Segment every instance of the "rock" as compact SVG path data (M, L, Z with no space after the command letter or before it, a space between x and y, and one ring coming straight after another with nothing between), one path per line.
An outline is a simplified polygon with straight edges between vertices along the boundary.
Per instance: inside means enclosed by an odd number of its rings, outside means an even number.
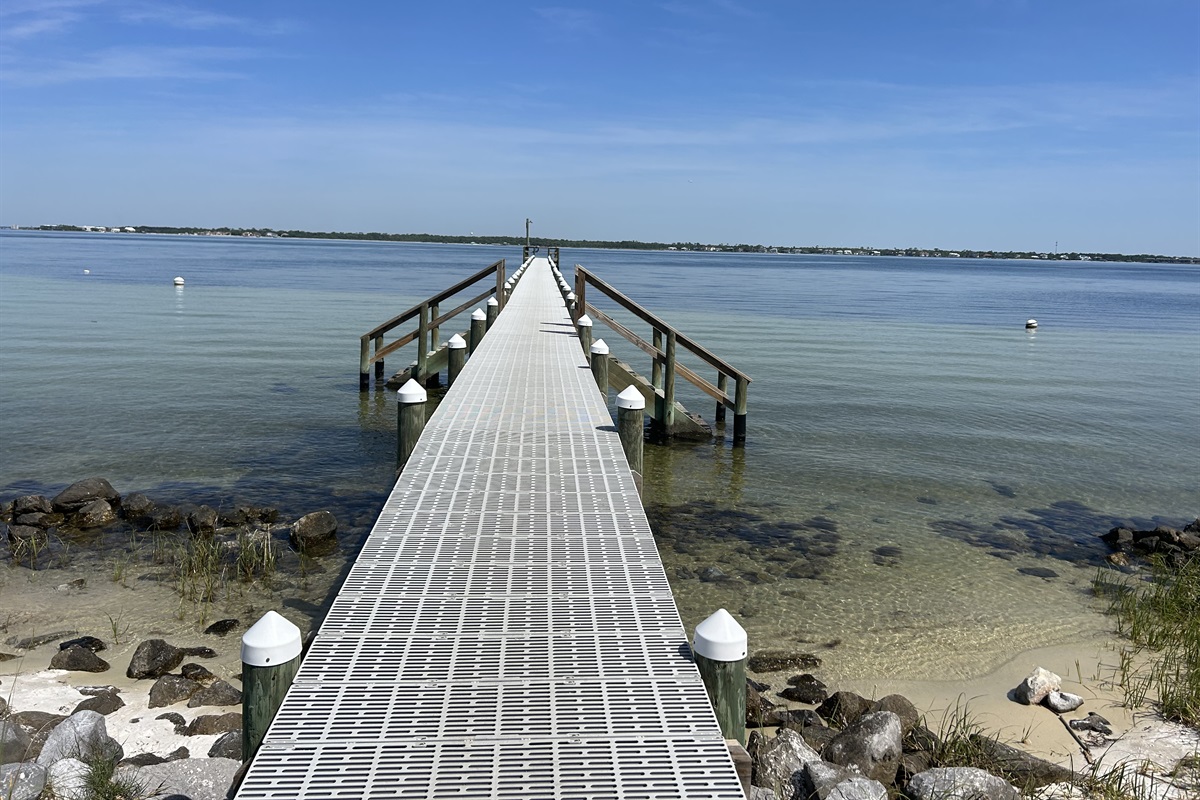
M808 745L798 733L789 729L781 729L775 738L764 742L754 752L754 763L752 783L757 786L774 790L778 793L782 789L790 787L793 793L801 785L802 779L800 772L808 763L821 760L819 755Z
M91 766L76 758L64 758L47 767L47 784L53 788L53 800L88 800L96 795L89 795L88 786L88 778L91 772Z
M243 732L239 730L223 734L214 743L207 754L209 758L227 758L241 761L243 746Z
M830 792L825 796L825 800L888 800L888 792L883 783L860 776L852 776L836 784Z
M235 630L240 623L238 619L224 619L213 623L206 628L203 633L222 637Z
M1049 708L1057 714L1063 714L1077 709L1084 704L1084 700L1081 696L1070 693L1058 691L1052 691L1042 700L1042 704Z
M221 758L187 758L139 768L133 767L123 767L118 770L117 778L129 778L146 787L155 787L158 797L167 796L171 798L178 796L194 800L226 800L235 776L242 765L240 760Z
M776 706L773 702L764 697L760 690L756 688L756 683L748 679L746 691L746 715L745 722L748 727L763 727L774 723L769 720L769 715Z
M185 663L180 669L181 674L186 678L201 684L207 684L217 677L209 670L201 665L192 663Z
M969 740L981 757L981 763L987 767L990 772L997 774L1026 791L1056 783L1073 780L1074 776L1071 770L1039 758L980 734L971 734Z
M1019 800L1019 792L1005 781L983 770L970 767L933 768L913 776L907 787L907 794L914 800Z
M55 654L51 660L49 666L54 669L89 672L97 673L106 671L111 668L110 664L95 654L92 650L79 646L73 646Z
M801 788L799 796L811 800L826 800L839 783L857 777L862 778L861 774L855 770L822 760L808 762L803 769L800 782Z
M8 709L8 705L6 700L2 697L0 697L0 720L3 720L7 715Z
M46 772L45 768L35 763L25 762L0 766L0 796L6 800L38 800L46 784Z
M82 590L86 587L86 578L78 578L63 584L61 584L56 587L56 591L63 592L70 592Z
M1014 691L1014 697L1018 702L1028 705L1039 704L1051 691L1058 691L1061 687L1061 677L1038 666Z
M773 672L785 670L799 670L815 668L821 666L821 661L817 656L807 653L789 653L778 651L764 651L748 658L747 668L754 672Z
M88 503L78 510L72 518L72 524L81 529L101 528L107 526L117 521L117 514L110 504L101 498Z
M160 639L152 639L141 642L132 657L127 672L127 677L134 679L157 678L169 672L179 666L185 657L185 652Z
M148 708L164 707L190 698L201 689L201 684L184 676L169 674L159 677L150 690Z
M14 524L34 527L46 530L63 522L64 518L62 514L34 512L20 515L13 520Z
M54 510L66 514L72 514L77 512L89 503L96 500L103 500L110 504L119 504L120 496L106 479L100 478L90 478L75 483L68 487L53 498L51 502Z
M746 796L746 800L779 800L774 791L760 787L755 786L751 786L749 792Z
M35 526L15 524L8 526L7 537L10 544L10 549L14 551L14 557L16 557L18 548L34 547L39 548L48 542L47 532Z
M173 712L167 712L156 717L156 720L165 720L173 723L175 735L185 735L187 724L185 718L180 714Z
M323 510L305 515L293 524L289 539L292 545L297 551L307 554L320 555L331 552L336 546L337 519L331 512Z
M791 677L787 680L790 686L779 693L781 697L791 701L812 705L817 705L828 699L827 686L811 674L806 673L801 675Z
M78 634L78 631L72 630L64 630L40 635L22 638L11 637L7 642L19 649L26 650L30 650L50 642L59 641Z
M732 577L718 567L714 566L709 566L700 570L697 577L703 582L722 582L732 580Z
M149 514L146 520L147 529L154 531L167 532L177 530L183 521L183 517L179 509L172 507L156 507Z
M237 712L231 712L221 715L203 715L196 718L188 725L184 735L190 736L199 735L209 735L241 730L242 726L242 714Z
M105 719L102 715L93 711L81 711L68 718L53 729L36 761L45 766L67 757L77 757L87 762L97 759L119 761L123 756L123 749L120 744L107 735Z
M18 762L25 759L32 743L32 739L27 731L19 725L11 721L0 721L0 764ZM1 792L0 797L4 796Z
M789 709L783 708L772 711L768 716L771 724L792 728L796 730L811 726L825 727L825 721L812 709Z
M74 646L82 647L94 653L106 650L107 648L105 643L96 637L90 636L83 636L61 642L59 646L60 650L66 650Z
M927 728L918 724L906 735L905 746L905 751L923 751L931 753L936 752L942 745L941 738Z
M1107 736L1112 734L1111 724L1105 718L1094 712L1090 712L1087 717L1080 719L1072 720L1068 723L1071 728L1075 730L1086 731L1092 731Z
M1114 527L1107 533L1101 536L1101 539L1111 547L1115 549L1132 545L1134 541L1134 533L1129 529L1121 527Z
M1131 561L1129 557L1126 553L1118 551L1105 555L1105 561L1110 564L1117 567L1128 567L1131 565Z
M121 690L114 686L110 685L104 686L83 686L77 687L77 691L81 694L87 696L96 696L108 694L119 694Z
M62 715L36 711L10 713L9 721L20 726L29 734L31 741L27 755L27 760L36 759L50 735L57 726L68 718Z
M895 776L902 752L902 740L900 719L896 714L889 711L868 712L849 725L828 743L822 752L823 758L835 764L857 767L864 775L874 780L891 783Z
M205 505L201 505L193 509L187 514L186 521L189 530L194 534L201 534L210 535L215 531L218 520L218 515L215 509Z
M213 649L203 646L196 647L180 648L180 652L186 657L214 658L218 655Z
M14 499L12 509L12 513L15 517L27 514L39 513L44 514L50 514L54 510L50 500L42 495L25 495Z
M127 520L137 525L146 522L155 509L155 503L142 493L131 493L124 498L121 505L121 515Z
M845 726L856 720L871 708L872 702L855 693L846 691L837 691L816 709L817 713L834 725Z
M242 701L242 692L223 680L218 680L210 686L202 688L192 696L188 703L189 708L205 706L227 706L240 705Z
M838 730L821 725L805 725L799 731L802 737L809 746L818 753L823 753L828 744L838 735Z
M931 752L923 751L903 752L897 771L895 781L896 785L905 785L915 775L934 767L933 757Z
M2 663L16 659L18 657L14 654L0 652L0 663ZM1 711L0 715L2 715Z
M1043 567L1022 567L1017 570L1019 573L1039 578L1050 579L1059 577L1058 573L1051 569Z
M73 714L83 711L93 711L106 716L125 706L125 702L114 692L96 695L80 702L73 710Z
M882 711L889 711L896 714L901 724L902 737L907 737L920 720L920 713L912 703L904 696L897 694L893 694L884 697L874 703L869 710L873 712Z

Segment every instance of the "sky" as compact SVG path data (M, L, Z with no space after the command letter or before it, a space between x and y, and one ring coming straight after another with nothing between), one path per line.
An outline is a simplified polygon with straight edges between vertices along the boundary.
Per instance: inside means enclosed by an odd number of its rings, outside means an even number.
M367 2L143 2L139 0L5 0L0 6L0 223L267 227L281 229L523 235L527 216L535 235L555 238L646 241L1200 255L1200 4L1193 0L619 0L566 4L463 0Z

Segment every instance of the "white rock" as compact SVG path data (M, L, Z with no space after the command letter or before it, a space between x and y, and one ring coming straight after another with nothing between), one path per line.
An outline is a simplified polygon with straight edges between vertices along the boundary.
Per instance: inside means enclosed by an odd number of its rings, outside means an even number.
M52 764L47 770L47 783L53 790L55 800L87 800L88 795L87 780L90 773L90 766L75 758L66 758Z
M1069 712L1079 708L1084 704L1084 700L1081 696L1070 693L1058 691L1052 691L1043 699L1042 703L1056 713L1061 714Z
M44 767L32 762L7 764L0 767L0 796L6 800L37 800L46 784L46 771Z
M1029 705L1039 704L1050 692L1061 690L1061 677L1038 666L1014 691L1015 697L1018 702Z
M37 760L38 764L46 767L64 758L80 758L86 760L97 758L119 761L125 755L122 746L107 735L105 716L93 711L80 711L67 719L54 728L47 740Z

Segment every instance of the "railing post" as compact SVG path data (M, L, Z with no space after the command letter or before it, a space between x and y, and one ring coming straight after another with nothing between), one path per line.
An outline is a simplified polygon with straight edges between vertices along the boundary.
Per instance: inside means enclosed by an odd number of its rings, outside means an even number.
M486 313L481 309L477 309L472 313L469 337L470 337L469 348L469 353L473 355L480 343L486 331Z
M745 629L722 607L696 627L692 648L695 662L714 710L722 733L726 739L735 739L745 745L746 687L745 666L748 653L748 641Z
M411 378L397 391L398 409L397 463L397 476L406 464L423 430L426 420L426 404L428 397L425 388L417 381Z
M652 372L651 383L656 390L663 388L662 374L662 364L656 354L652 366ZM660 354L663 349L663 343L662 332L656 328L653 330L652 343L655 350Z
M439 349L440 333L440 326L435 323L440 314L439 303L432 303L430 309L430 343L429 352L435 352ZM426 387L440 387L441 383L441 379L440 372L435 372L426 378L425 383Z
M744 444L746 439L746 427L748 383L746 378L740 376L736 379L733 444L738 445Z
M499 313L499 301L494 296L487 299L486 306L486 330L490 330L494 323Z
M507 282L506 277L506 259L500 259L497 265L496 282L497 289L496 294L501 310L508 299L504 289Z
M676 342L677 336L675 330L669 330L667 334L667 343L663 378L664 384L664 401L665 409L664 422L667 435L671 434L674 421L675 408L675 384Z
M429 345L428 339L429 311L428 303L421 305L419 320L418 333L418 348L416 364L416 373L413 377L423 384L426 378L426 369Z
M575 292L577 299L576 311L578 315L586 315L586 279L578 265L576 265L575 278Z
M718 427L724 427L726 423L726 406L724 400L719 400L716 405L715 422ZM723 373L719 373L717 380L717 388L723 395L727 395L728 381L728 376Z
M603 339L599 339L590 345L589 350L591 361L591 369L597 385L607 404L609 385L609 348Z
M576 320L576 324L582 347L586 357L590 362L590 357L592 344L593 326L592 320L586 314L581 316Z
M620 440L631 470L634 474L640 488L643 468L644 430L644 417L645 399L635 386L629 386L617 395L618 418L617 427Z
M299 668L302 643L300 629L275 611L268 611L243 635L241 648L243 697L242 723L243 727L242 760L248 763L254 756L263 738Z
M359 390L364 391L368 390L370 385L370 343L369 338L365 335L360 338L360 363Z
M383 380L384 376L385 366L384 359L378 358L378 354L383 346L383 336L380 334L374 338L374 352L376 356L374 364L374 371L376 382Z
M464 367L467 353L467 344L460 334L454 334L448 342L448 385L453 386L459 374Z

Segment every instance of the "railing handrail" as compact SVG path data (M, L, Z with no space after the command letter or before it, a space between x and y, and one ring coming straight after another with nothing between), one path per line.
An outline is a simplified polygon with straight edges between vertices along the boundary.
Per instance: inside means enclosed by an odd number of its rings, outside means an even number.
M410 308L404 312L383 323L359 337L364 340L373 339L418 316L423 308L438 303L503 268L505 264L505 259L500 259L489 266L443 291ZM489 289L488 294L498 294L498 298L503 302L496 289Z
M575 273L617 303L662 333L674 332L678 344L719 371L733 378L743 380L749 383L753 380L744 372L734 367L705 348L678 331L675 327L667 323L600 279L580 265L575 264ZM653 355L657 359L661 359L665 356L661 351Z

